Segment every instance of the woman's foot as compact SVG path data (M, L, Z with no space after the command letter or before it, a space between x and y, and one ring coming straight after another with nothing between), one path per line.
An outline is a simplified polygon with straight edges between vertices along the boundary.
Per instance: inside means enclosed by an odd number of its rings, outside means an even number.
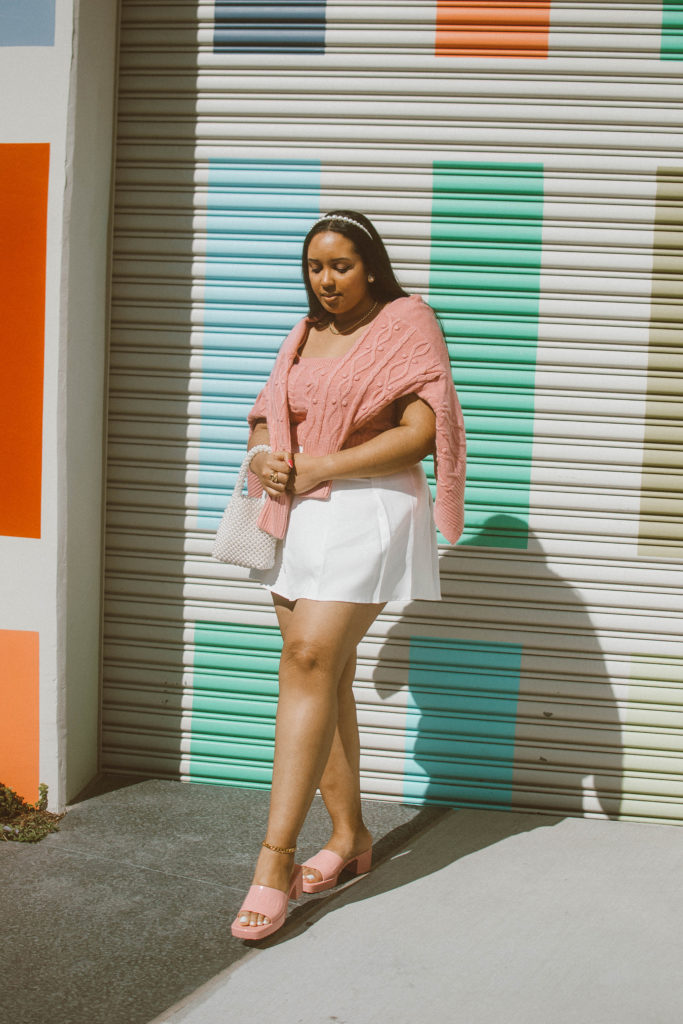
M288 854L279 853L263 846L260 851L251 885L260 885L279 890L284 893L288 892L290 887L294 863L294 853ZM269 917L265 914L254 911L250 911L244 906L237 918L239 925L245 927L257 927L271 923Z
M231 927L232 936L246 940L260 940L276 932L285 922L289 899L299 899L302 893L302 875L301 866L295 864L286 891L259 884L251 886L236 918ZM252 915L262 918L263 924L248 924Z
M324 849L335 854L340 858L341 864L345 864L357 857L370 851L372 846L372 836L364 826L357 831L348 833L334 832ZM321 891L316 887L323 882L323 873L316 868L303 864L303 875L304 891Z

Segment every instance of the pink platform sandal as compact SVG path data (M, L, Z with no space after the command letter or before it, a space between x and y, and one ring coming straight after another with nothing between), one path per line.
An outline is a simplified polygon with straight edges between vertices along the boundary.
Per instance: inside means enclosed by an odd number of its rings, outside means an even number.
M307 893L315 893L327 890L334 887L338 882L339 876L345 869L357 875L366 873L370 870L372 859L372 846L369 849L345 862L339 855L330 850L324 849L302 864L302 870L313 868L320 872L322 879L318 881L308 881L303 878L303 891Z
M295 864L292 871L289 890L285 892L275 888L258 884L251 886L243 903L231 927L232 935L237 938L252 940L263 939L277 931L285 922L289 899L299 899L302 893L302 865ZM271 920L261 925L241 924L240 917L246 911L266 916ZM295 848L288 849L276 847L264 842L263 845L276 852L293 853Z

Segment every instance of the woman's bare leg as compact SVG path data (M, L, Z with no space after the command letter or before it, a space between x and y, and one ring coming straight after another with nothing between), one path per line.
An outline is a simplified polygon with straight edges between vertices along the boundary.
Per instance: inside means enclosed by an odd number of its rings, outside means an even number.
M356 658L354 653L345 666L338 688L338 712L337 725L328 760L320 782L320 791L332 821L332 835L324 847L333 851L346 861L370 847L373 838L363 822L360 789L360 748L355 701L352 688L355 676ZM317 869L305 868L304 877L310 881L319 881L322 877Z
M292 604L276 599L276 609L283 622L283 649L280 664L280 690L276 723L275 749L269 818L266 838L271 844L285 848L295 846L302 825L328 760L338 720L338 688L344 671L358 644L383 606L340 602L320 602L301 599ZM257 863L253 882L287 891L294 855L284 855L262 848ZM249 914L249 923L260 924L265 920L262 915Z

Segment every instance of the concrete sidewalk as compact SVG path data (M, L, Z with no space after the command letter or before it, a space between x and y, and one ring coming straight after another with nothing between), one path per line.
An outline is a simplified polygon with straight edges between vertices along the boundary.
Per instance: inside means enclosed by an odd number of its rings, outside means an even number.
M231 937L229 926L247 890L266 823L269 796L268 792L122 777L109 777L70 809L58 832L33 845L0 841L0 1013L14 1024L143 1024L194 991L249 952L249 946ZM377 840L380 860L396 851L416 832L443 815L443 811L368 800L365 807L367 823ZM328 819L320 798L315 799L298 846L302 859L313 854L328 838ZM306 922L308 910L303 901L292 913L292 923Z
M354 882L333 899L309 910L304 921L294 918L266 949L257 949L181 1005L159 1017L154 1024L219 1024L249 1020L282 1024L532 1024L679 1024L683 1017L683 830L674 827L464 810L451 811L365 878Z
M0 843L2 938L0 945L0 1005L12 1024L215 1024L249 1021L288 1024L587 1024L678 1024L683 1018L683 831L679 827L556 818L530 814L409 807L367 800L367 821L376 838L377 867L368 875L332 892L302 898L278 933L258 946L232 939L228 927L249 883L254 857L265 827L268 793L227 788L119 778L70 809L60 832L35 845ZM305 859L327 839L327 817L318 798L301 837L300 856Z

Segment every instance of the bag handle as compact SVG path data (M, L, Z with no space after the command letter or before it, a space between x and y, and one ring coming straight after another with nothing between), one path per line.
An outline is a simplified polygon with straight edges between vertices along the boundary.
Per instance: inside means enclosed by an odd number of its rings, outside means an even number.
M241 464L233 492L233 495L242 495L249 467L254 456L262 452L272 452L270 445L260 444L248 450Z

